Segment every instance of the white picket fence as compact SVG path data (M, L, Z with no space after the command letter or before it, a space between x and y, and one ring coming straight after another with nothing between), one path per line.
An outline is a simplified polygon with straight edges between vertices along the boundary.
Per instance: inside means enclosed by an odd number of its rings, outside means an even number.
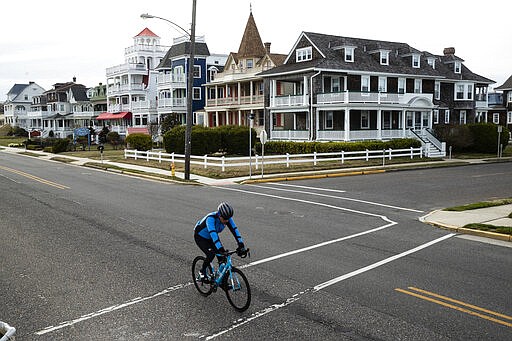
M292 154L263 156L259 155L252 156L252 158L246 157L215 157L206 155L202 156L190 155L190 164L201 165L206 169L209 167L220 167L224 173L226 167L249 167L250 163L257 169L262 165L274 165L281 164L290 167L290 164L311 163L316 166L319 162L336 161L341 162L341 164L348 160L359 160L382 159L383 164L385 164L385 160L400 157L410 157L411 160L416 156L422 159L423 155L422 147L416 148L411 147L406 149L369 150L349 152L314 153L308 154ZM142 151L125 149L124 153L125 159L130 158L137 160L155 160L159 162L167 162L176 163L185 161L185 155L173 153L166 153L159 151Z

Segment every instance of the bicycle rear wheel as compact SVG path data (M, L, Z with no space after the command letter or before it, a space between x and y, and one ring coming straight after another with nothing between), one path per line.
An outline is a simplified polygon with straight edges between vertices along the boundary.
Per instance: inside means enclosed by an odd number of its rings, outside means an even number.
M249 306L251 301L251 291L249 283L245 275L242 271L237 268L232 268L230 274L226 274L223 283L223 287L226 293L227 298L229 302L237 311L242 312L246 310Z
M201 295L206 296L210 295L214 289L213 282L214 277L213 272L211 266L207 267L206 272L207 277L210 280L205 280L201 279L200 272L203 267L203 265L206 261L206 258L202 256L197 256L194 260L192 266L192 276L194 285Z

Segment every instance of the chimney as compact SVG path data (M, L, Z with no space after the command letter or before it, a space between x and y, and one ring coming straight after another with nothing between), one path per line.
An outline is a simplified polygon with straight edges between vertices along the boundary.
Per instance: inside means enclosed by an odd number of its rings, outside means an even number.
M271 44L270 42L266 42L265 44L264 42L265 49L268 54L270 54L270 48Z
M449 48L444 48L443 53L445 56L450 55L455 55L455 48L453 47L447 47Z

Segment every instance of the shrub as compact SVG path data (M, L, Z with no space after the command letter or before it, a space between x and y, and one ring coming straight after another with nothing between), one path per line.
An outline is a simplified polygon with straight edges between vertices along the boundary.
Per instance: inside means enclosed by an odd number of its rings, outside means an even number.
M69 147L70 140L66 139L57 139L54 143L52 148L52 152L55 153L59 153L68 151Z
M433 128L436 136L442 141L446 142L446 146L452 146L453 150L460 152L471 150L474 143L473 135L470 130L468 125L439 125Z
M493 153L497 151L498 145L498 138L497 125L490 123L480 123L476 124L469 124L468 127L473 137L474 143L472 148L475 152L486 153ZM507 127L503 127L503 130L500 137L500 143L503 144L504 149L508 144L508 137L509 135Z
M108 132L107 136L106 134L106 139L108 143L109 143L115 148L113 149L117 149L117 147L121 142L121 138L118 132Z
M150 135L139 133L134 133L132 134L131 134L126 137L126 141L130 148L131 148L142 151L146 151L151 149L152 147L152 140Z

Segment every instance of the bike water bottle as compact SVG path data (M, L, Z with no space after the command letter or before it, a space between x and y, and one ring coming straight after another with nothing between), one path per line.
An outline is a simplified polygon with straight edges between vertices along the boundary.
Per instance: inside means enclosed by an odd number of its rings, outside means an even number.
M220 263L219 266L219 273L222 273L225 267L225 263Z

